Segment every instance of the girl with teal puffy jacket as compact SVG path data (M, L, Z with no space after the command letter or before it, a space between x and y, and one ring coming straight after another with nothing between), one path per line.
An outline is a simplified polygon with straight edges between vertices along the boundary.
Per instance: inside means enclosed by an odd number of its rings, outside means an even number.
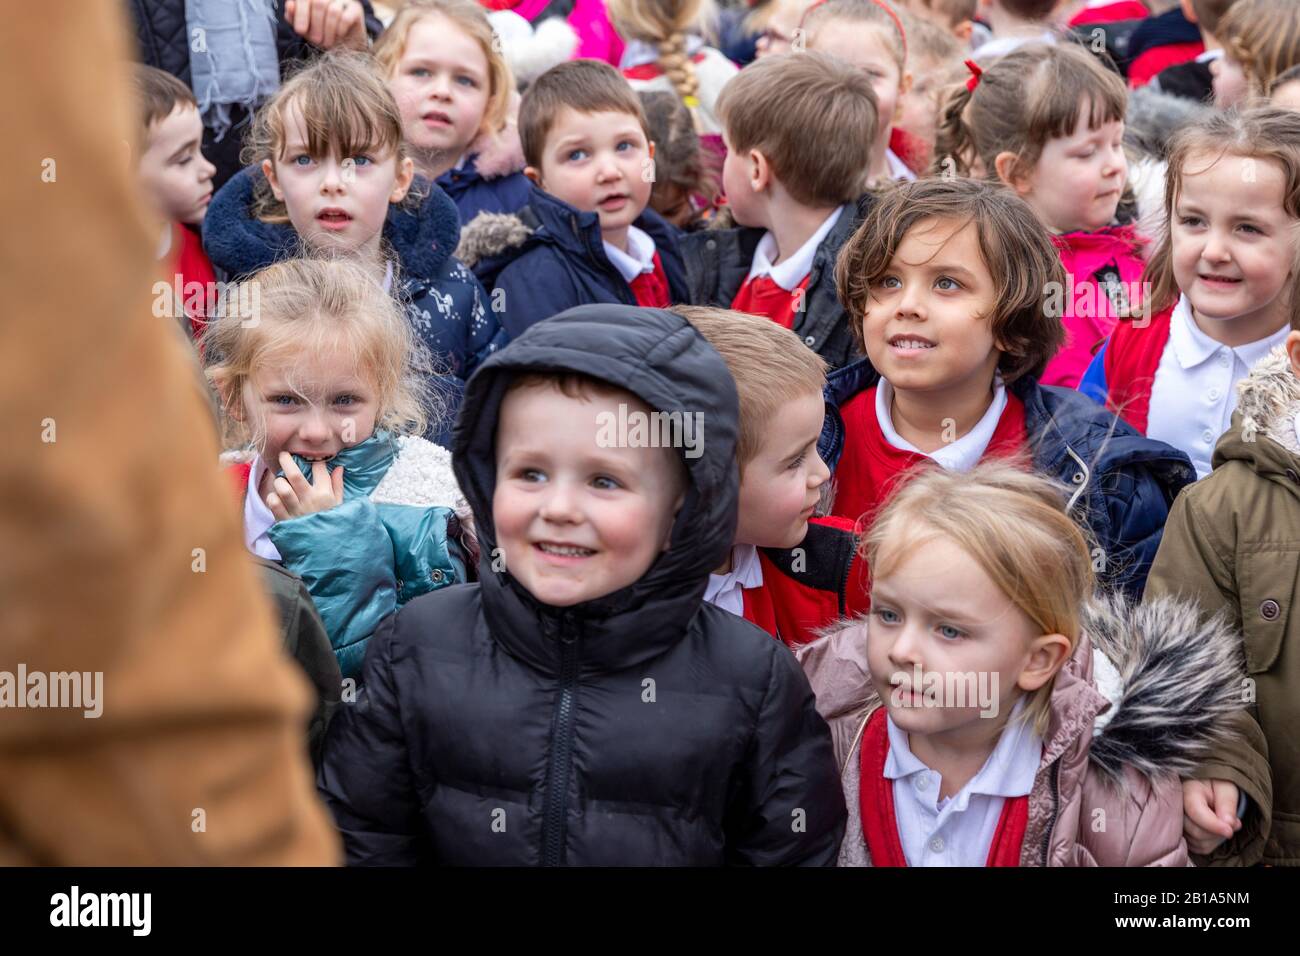
M251 289L237 297L242 311L229 311L210 324L205 341L209 377L220 395L227 430L247 446L236 472L243 484L245 544L257 555L280 562L303 579L324 622L344 678L359 677L368 639L381 620L418 595L466 580L457 507L468 513L452 473L449 451L418 437L438 408L428 392L428 357L393 298L361 267L345 261L295 259L273 265L250 278Z

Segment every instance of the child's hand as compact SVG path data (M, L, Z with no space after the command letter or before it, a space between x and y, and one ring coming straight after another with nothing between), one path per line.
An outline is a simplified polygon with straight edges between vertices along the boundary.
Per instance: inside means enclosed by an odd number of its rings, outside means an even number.
M278 522L330 509L343 502L343 467L339 466L330 474L324 462L317 461L312 464L312 480L310 484L287 452L280 452L279 462L285 474L275 479L273 485L274 491L267 496L266 504Z
M1191 852L1201 855L1208 854L1238 831L1242 825L1236 814L1239 798L1238 788L1230 781L1215 779L1211 780L1182 780L1185 818L1184 819L1184 836Z
M291 24L295 32L317 47L328 50L338 46L364 51L368 46L363 7L357 0L285 0L284 19Z

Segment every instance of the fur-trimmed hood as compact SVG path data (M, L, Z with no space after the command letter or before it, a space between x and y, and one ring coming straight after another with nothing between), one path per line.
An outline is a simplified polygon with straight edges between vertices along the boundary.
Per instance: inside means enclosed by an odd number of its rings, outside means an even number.
M1044 764L1061 755L1086 732L1092 734L1087 757L1102 774L1119 784L1127 767L1148 778L1164 773L1186 777L1211 747L1222 742L1220 730L1228 714L1241 708L1241 689L1244 670L1239 637L1221 620L1202 621L1194 604L1168 597L1136 606L1119 597L1097 597L1084 610L1084 637L1057 677L1050 702L1051 722L1044 743ZM850 749L841 742L851 740L863 718L881 704L871 685L866 653L869 618L861 618L829 628L823 638L795 650L817 696L819 713L830 723L841 763Z
M214 196L203 223L204 247L212 263L232 279L246 276L284 259L300 254L301 242L290 223L265 223L252 214L255 191L262 177L261 169L250 165L230 179ZM437 185L417 177L413 187L422 198L418 209L390 206L382 236L396 253L405 277L427 282L435 282L456 247L460 232L459 216L455 205Z
M1300 440L1296 432L1296 421L1300 411L1300 381L1293 372L1285 349L1279 346L1254 366L1250 373L1238 386L1238 402L1234 417L1234 427L1223 436L1216 447L1213 463L1216 467L1224 461L1236 459L1254 463L1258 472L1261 465L1294 469L1300 454ZM1269 439L1276 449L1256 440L1261 436Z

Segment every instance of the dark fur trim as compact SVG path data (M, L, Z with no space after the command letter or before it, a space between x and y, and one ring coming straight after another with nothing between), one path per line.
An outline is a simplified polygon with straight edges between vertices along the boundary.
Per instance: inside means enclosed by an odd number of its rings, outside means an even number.
M483 260L493 258L524 244L534 231L519 215L482 212L463 227L455 256L471 269Z
M1219 742L1225 717L1243 706L1244 655L1241 640L1221 616L1204 620L1195 604L1168 597L1133 606L1114 596L1096 598L1085 610L1084 629L1093 643L1115 666L1121 678L1121 698L1113 704L1107 723L1091 743L1090 758L1108 777L1121 782L1125 767L1132 767L1147 777L1166 772L1188 777L1208 748Z

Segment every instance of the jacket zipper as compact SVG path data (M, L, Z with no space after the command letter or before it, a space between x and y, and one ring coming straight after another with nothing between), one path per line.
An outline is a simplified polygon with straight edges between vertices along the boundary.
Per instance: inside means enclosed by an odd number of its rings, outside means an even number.
M561 656L560 691L555 703L551 754L548 767L543 809L543 829L542 866L562 866L565 859L567 796L572 754L572 736L575 707L577 665L577 635L573 632L571 622L566 618L561 621L560 644Z
M1042 867L1047 868L1048 862L1051 836L1056 824L1059 811L1058 776L1060 762L1059 757L1052 765L1049 771L1050 792L1052 800L1052 817L1045 829L1042 847Z

